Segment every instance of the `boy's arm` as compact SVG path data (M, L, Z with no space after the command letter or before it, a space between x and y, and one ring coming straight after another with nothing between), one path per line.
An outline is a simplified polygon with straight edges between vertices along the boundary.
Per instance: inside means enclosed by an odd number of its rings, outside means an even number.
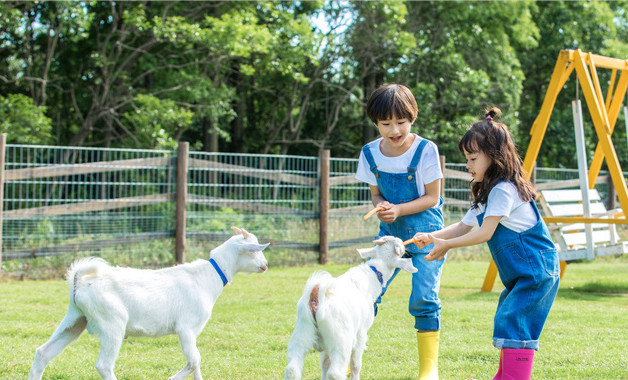
M372 203L374 206L378 206L379 204L383 202L387 202L385 198L382 196L378 186L369 185L371 193L372 199Z
M437 205L440 199L440 188L441 180L439 179L430 183L425 186L426 193L422 196L408 203L396 204L395 205L391 204L383 210L378 212L378 218L385 223L392 223L397 217L407 215L419 213ZM375 200L375 196L373 193L373 188L371 188L373 199L373 204L377 206L379 204Z

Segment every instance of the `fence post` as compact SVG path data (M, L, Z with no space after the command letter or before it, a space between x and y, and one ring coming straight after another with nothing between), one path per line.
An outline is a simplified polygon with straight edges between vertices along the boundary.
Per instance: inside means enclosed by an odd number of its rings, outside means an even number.
M186 227L187 192L188 162L189 142L179 142L177 158L176 187L176 215L175 238L175 257L176 263L180 264L185 262Z
M328 257L328 233L329 211L329 193L330 161L330 150L322 149L319 154L319 234L319 264L326 264Z
M3 199L4 177L5 156L6 140L6 133L2 133L4 134L0 134L0 271L1 273L2 255L2 247L3 237L2 232L3 210Z

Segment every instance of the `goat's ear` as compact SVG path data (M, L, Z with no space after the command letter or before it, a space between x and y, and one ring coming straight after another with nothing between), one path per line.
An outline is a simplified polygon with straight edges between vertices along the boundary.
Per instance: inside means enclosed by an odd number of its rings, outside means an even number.
M374 256L373 254L375 250L374 248L366 248L362 249L357 249L358 252L361 258L366 259L367 259Z
M379 238L375 240L374 239L373 243L380 246L386 243L385 239Z
M240 228L233 226L231 228L237 236L237 234L243 234L242 230Z
M396 262L396 266L410 273L415 273L419 270L413 266L412 261L409 257L405 259L400 259Z
M239 248L243 251L257 252L262 251L271 244L269 243L263 244L259 244L247 243L245 244L241 244Z
M403 246L395 245L394 249L397 256L400 257L404 254L405 254L405 248Z

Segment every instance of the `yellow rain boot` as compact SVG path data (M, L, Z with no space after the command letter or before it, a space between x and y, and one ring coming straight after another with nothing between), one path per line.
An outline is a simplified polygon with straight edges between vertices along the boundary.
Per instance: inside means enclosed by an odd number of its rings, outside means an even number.
M438 380L438 357L439 339L440 331L430 331L428 332L417 332L417 336L419 359L419 380Z

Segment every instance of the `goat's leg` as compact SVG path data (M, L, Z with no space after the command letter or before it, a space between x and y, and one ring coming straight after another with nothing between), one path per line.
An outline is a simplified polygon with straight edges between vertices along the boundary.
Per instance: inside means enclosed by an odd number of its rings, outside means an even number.
M173 376L168 379L171 380L182 380L192 372L195 380L202 380L202 377L200 369L201 356L196 344L196 336L190 331L186 331L178 333L180 345L187 362L186 366Z
M117 379L113 371L125 334L125 328L123 323L113 324L109 321L98 325L101 326L100 335L101 349L96 364L96 368L103 380L115 380Z
M331 359L328 352L323 350L320 354L321 377L321 380L326 380L330 366L331 362Z
M366 332L358 332L356 342L353 348L351 355L350 367L351 369L351 380L359 380L359 375L361 370L362 364L362 357L363 353L366 348L366 344L367 336Z
M285 370L285 380L297 380L301 379L305 358L305 357L316 341L316 329L312 322L304 319L301 315L298 315L295 328L288 345L288 352L287 354L288 364Z
M36 350L35 358L28 376L28 380L36 380L41 379L43 372L49 361L62 352L67 346L78 338L85 329L87 322L85 317L75 306L71 304L66 315L63 319L59 326L54 332L50 339Z
M331 361L327 374L327 379L331 380L335 380L346 379L346 374L347 368L349 364L351 352L351 347L343 347L341 348L332 350L329 354Z

